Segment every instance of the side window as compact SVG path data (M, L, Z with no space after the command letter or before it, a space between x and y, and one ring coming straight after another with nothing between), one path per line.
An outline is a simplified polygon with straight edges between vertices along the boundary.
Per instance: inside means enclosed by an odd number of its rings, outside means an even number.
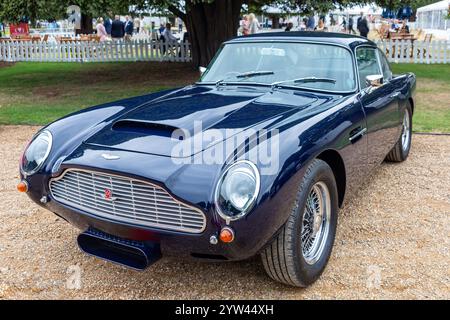
M378 50L378 53L382 70L383 73L383 77L384 81L390 81L392 78L392 72L390 69L390 67L386 57L382 52L381 50Z
M367 86L365 80L368 75L382 75L378 61L376 50L376 48L365 47L361 47L356 50L356 57L357 61L361 90Z

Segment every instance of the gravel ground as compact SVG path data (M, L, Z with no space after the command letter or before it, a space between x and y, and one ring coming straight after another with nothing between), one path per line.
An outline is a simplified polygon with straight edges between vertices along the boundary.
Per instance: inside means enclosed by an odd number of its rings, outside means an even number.
M51 213L36 206L24 195L16 192L18 158L25 144L37 127L0 126L0 195L3 200L0 205L0 298L7 299L27 298L80 299L112 298L119 299L227 299L234 298L293 299L340 298L395 299L450 299L450 261L449 257L450 239L450 136L414 136L410 158L403 164L382 164L353 199L348 200L340 215L336 242L331 259L321 279L307 289L290 288L271 281L266 275L258 258L236 263L200 263L164 258L144 272L136 272L84 255L76 246L77 230ZM233 288L233 295L223 291L224 286Z

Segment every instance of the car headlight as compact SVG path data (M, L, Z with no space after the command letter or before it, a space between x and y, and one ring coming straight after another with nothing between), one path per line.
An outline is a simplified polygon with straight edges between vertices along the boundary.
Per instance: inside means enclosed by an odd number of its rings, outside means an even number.
M46 130L44 130L33 139L29 144L25 150L22 157L20 166L21 170L24 174L29 175L33 174L39 170L48 156L50 152L52 145L52 136L50 132Z
M234 163L225 170L220 179L217 185L215 195L215 199L217 210L220 216L226 220L236 220L245 216L252 208L258 196L260 185L260 176L257 168L252 162L245 160L241 160Z

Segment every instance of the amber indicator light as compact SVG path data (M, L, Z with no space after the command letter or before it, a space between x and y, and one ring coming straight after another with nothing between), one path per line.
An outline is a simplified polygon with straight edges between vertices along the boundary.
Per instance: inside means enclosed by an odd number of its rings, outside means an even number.
M234 230L229 227L223 227L221 231L219 237L221 241L225 243L229 243L233 241L235 237Z

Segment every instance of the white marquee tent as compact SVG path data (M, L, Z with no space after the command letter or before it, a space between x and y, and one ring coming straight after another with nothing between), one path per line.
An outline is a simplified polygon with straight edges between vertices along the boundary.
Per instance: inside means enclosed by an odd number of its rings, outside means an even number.
M450 28L450 21L446 17L448 14L450 4L450 0L443 0L417 9L417 24L418 28L425 29L446 30Z
M342 14L342 13L350 15L357 15L359 16L361 12L366 16L370 15L379 16L382 14L382 8L374 4L368 4L366 5L356 5L349 8L345 8L341 11L342 10L336 10L332 13L338 13Z

